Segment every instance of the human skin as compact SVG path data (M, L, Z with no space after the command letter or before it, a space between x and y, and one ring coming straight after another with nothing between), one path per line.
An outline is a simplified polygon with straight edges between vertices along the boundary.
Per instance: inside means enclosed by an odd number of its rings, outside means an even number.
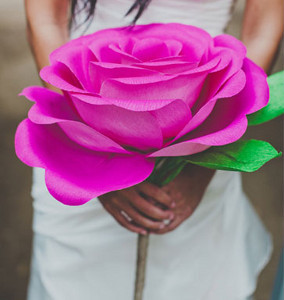
M126 189L109 193L99 197L104 207L114 218L122 226L134 232L144 234L148 232L160 234L173 230L191 215L200 202L205 191L215 171L195 166L187 166L175 180L163 188L145 182ZM27 35L38 69L49 64L48 55L56 48L67 42L69 38L69 32L68 28L70 5L69 0L25 0L27 20ZM242 40L247 47L249 57L267 71L276 51L283 32L283 4L281 0L247 0L242 29ZM164 220L170 220L170 223L165 224ZM56 90L55 88L46 84L49 88Z

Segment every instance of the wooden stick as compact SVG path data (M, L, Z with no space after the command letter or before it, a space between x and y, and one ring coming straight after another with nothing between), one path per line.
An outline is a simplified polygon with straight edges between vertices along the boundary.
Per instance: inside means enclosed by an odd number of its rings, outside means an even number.
M134 296L134 300L142 300L143 298L143 294L145 278L146 269L147 257L147 253L149 241L149 235L143 235L139 234L138 236L137 247L137 256L136 271L135 292Z

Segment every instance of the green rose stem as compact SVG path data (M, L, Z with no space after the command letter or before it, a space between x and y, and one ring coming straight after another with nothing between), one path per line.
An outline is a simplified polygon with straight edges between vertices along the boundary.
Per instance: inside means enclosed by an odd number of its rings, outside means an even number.
M156 185L160 187L165 185L171 181L181 172L183 168L188 162L180 158L175 157L171 158L157 158L156 162L156 166L153 172L147 181ZM148 248L149 242L149 234L145 235L140 234L138 235L137 248L136 275L135 286L134 300L143 300L143 292L145 283L145 279L147 259Z

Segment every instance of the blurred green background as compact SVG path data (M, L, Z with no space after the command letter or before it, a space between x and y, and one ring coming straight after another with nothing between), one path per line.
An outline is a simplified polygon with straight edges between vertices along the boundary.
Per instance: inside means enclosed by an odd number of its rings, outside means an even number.
M0 0L0 7L0 191L0 300L20 300L25 299L29 273L30 256L32 235L32 200L30 196L31 176L31 169L21 163L14 154L14 134L18 123L25 117L30 106L30 102L16 95L26 86L40 83L38 79L34 63L25 37L25 20L23 4L24 0ZM255 296L256 300L269 300L282 244L283 233L282 228L282 183L283 176L281 159L276 159L266 165L260 170L253 174L247 174L243 176L244 187L258 213L273 236L274 244L274 250L272 258L269 264L260 276L257 291ZM248 136L269 141L279 150L283 150L283 126L281 117L263 126L251 128L247 134ZM238 37L240 30L244 0L239 0L234 10L233 19L228 28L228 32ZM272 71L273 72L283 69L283 51L280 49Z

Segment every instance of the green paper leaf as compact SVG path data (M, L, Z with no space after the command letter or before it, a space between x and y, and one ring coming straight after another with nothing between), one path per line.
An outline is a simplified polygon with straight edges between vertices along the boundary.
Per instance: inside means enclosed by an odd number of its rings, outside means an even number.
M228 145L217 147L212 147L205 151L197 154L192 155L187 157L188 162L205 167L213 169L228 170L234 171L249 172L253 172L257 170L267 162L272 159L277 157L281 155L274 147L267 142L258 140L240 140Z
M252 114L247 116L248 118L248 125L256 125L264 123L273 119L283 114L284 112L284 71L282 71L272 75L268 77L268 81L270 93L270 97L268 105L256 112Z

